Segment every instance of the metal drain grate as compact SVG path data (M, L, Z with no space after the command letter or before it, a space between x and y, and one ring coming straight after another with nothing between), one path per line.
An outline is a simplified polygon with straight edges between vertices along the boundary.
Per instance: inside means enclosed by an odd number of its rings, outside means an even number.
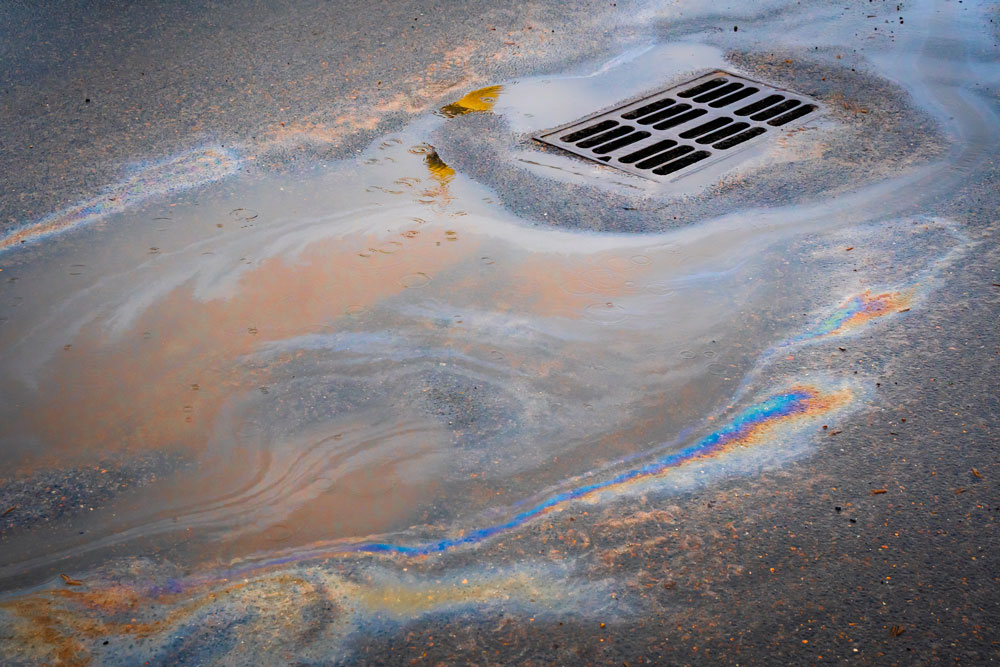
M815 113L819 108L815 102L803 96L722 71L715 71L648 97L536 135L536 140L640 176L658 181L670 181L727 157L758 141L773 130Z

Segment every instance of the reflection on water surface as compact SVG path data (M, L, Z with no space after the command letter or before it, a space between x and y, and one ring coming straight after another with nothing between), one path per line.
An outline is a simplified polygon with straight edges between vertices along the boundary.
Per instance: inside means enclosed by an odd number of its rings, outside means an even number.
M957 254L961 237L947 220L896 218L849 226L794 206L768 215L741 213L665 234L597 235L538 228L512 217L485 188L453 169L429 142L456 115L490 110L518 85L477 90L395 135L378 140L361 157L296 178L268 177L169 202L149 198L191 187L190 172L155 172L166 184L122 204L108 230L84 231L56 247L29 247L3 287L0 388L13 399L0 407L0 440L14 478L118 464L164 455L142 483L124 483L92 505L58 506L66 519L47 525L14 522L0 568L8 595L3 604L6 635L38 647L38 657L72 660L101 637L129 637L149 642L114 655L165 657L169 636L258 605L254 626L288 631L305 652L344 641L360 623L389 622L476 605L540 615L636 612L616 603L615 582L532 542L547 516L584 507L677 492L801 456L821 429L864 407L872 392L871 379L828 362L824 347L918 313L938 274ZM289 631L318 604L338 619L307 639ZM41 588L19 592L22 578ZM846 234L852 262L842 261Z

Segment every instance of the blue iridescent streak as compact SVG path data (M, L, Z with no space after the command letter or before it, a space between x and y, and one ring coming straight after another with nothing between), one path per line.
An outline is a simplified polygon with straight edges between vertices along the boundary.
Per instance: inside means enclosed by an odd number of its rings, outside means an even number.
M534 506L516 515L506 522L475 530L457 538L451 538L423 545L409 546L387 543L365 543L353 545L345 550L360 553L393 553L411 556L422 556L445 551L459 546L475 544L495 535L522 525L557 506L591 494L646 477L657 475L667 469L679 466L695 458L712 454L729 444L746 436L756 427L770 420L804 412L806 408L806 401L814 395L804 390L775 395L737 415L730 423L688 447L638 468L626 471L610 479L582 486L557 494Z
M866 309L867 305L863 298L859 296L852 296L845 304L838 308L829 316L819 323L816 328L805 332L789 341L789 344L827 335L839 329L846 322L858 313Z

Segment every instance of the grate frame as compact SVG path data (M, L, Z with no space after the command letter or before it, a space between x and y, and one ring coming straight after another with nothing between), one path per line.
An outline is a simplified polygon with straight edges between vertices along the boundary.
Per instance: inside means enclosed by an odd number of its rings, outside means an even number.
M823 106L811 97L720 69L714 69L649 95L621 103L573 121L532 135L535 141L564 150L597 163L657 182L672 182L715 164L726 161L750 148L815 119L824 112Z

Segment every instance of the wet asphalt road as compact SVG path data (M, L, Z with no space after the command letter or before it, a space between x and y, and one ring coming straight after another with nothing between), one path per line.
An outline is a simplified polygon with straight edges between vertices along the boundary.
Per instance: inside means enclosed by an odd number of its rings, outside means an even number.
M0 224L8 229L69 204L117 179L125 166L208 142L250 144L258 156L249 171L294 168L296 161L344 157L387 130L399 128L408 118L482 85L612 52L633 29L626 28L596 43L588 36L628 10L628 2L595 6L586 3L408 2L250 2L121 4L80 2L6 3L0 14L0 68L2 143L0 147ZM306 136L288 136L292 130L302 130Z
M843 164L815 160L804 175L777 169L676 203L668 220L648 200L625 193L539 181L506 159L510 148L525 138L504 133L495 117L469 115L436 144L445 161L493 188L510 209L540 225L636 232L676 227L735 209L832 198L887 177L894 169L942 158L951 141L937 119L867 64L862 74L834 62L830 48L796 71L782 69L787 56L805 61L807 46L776 54L766 49L766 36L732 41L767 25L781 10L738 9L692 19L664 17L644 26L618 19L646 6L632 3L295 3L219 3L204 7L189 5L6 4L0 11L0 174L0 222L7 230L56 210L118 178L122 165L210 141L238 144L255 156L247 172L294 172L301 164L347 156L378 136L472 88L528 75L569 70L582 61L607 58L646 33L667 41L694 36L728 46L731 63L828 101L838 93L846 104L832 113L855 132L843 138ZM385 635L361 635L352 649L358 663L435 664L803 664L845 662L873 664L991 664L1000 658L1000 338L1000 236L996 160L992 156L912 210L896 210L958 219L977 248L947 273L926 314L898 328L849 342L831 365L877 364L880 381L876 408L846 422L810 458L667 500L661 514L615 524L621 505L579 520L597 545L626 542L611 567L621 573L669 572L634 591L656 612L604 625L596 617L534 624L520 617L423 618ZM995 77L976 93L997 111ZM874 145L877 151L863 171L844 167L864 160ZM979 8L985 20L996 21L996 12Z

